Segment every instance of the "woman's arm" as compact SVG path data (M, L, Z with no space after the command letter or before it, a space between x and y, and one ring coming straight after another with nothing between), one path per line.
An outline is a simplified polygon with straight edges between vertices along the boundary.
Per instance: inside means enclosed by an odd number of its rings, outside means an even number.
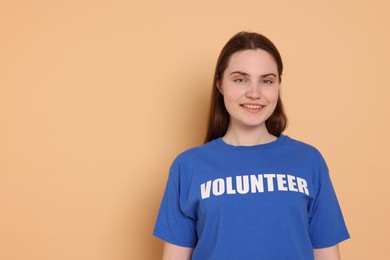
M164 249L163 256L163 260L190 260L192 255L193 249L194 248L190 248L178 246L167 242L164 242Z
M314 259L317 260L340 260L339 248L338 245L337 245L329 247L318 249L314 249Z

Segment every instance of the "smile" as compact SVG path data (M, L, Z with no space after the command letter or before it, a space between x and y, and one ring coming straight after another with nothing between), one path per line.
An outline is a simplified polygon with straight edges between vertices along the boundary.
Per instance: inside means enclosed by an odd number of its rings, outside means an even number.
M257 110L262 108L264 106L259 105L249 104L241 104L241 106L248 109Z

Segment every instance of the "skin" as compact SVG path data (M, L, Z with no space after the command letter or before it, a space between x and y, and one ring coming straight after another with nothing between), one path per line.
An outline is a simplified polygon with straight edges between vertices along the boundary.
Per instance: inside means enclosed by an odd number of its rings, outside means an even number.
M276 140L276 137L268 133L265 122L272 114L276 106L279 94L280 84L278 73L277 66L272 56L268 52L258 49L256 50L246 50L234 53L231 57L228 66L223 75L222 80L218 83L220 91L224 98L225 106L230 116L230 121L227 132L223 139L226 142L233 145L253 145L266 143Z
M266 127L265 122L272 114L276 106L279 94L280 86L280 81L276 63L271 55L267 52L263 50L258 49L256 50L245 50L234 53L231 57L227 68L217 85L218 89L224 98L225 106L230 116L230 121L227 132L223 138L224 141L232 145L248 146L267 143L278 139L269 133ZM193 252L193 248L182 247L164 241L164 247L163 260L190 260ZM314 249L314 260L340 260L338 245L320 249Z
M314 259L317 260L340 260L339 248L338 243L337 245L325 248L319 249L314 249Z
M190 248L178 246L167 242L164 242L164 245L163 260L190 260L192 255L193 249L194 248Z

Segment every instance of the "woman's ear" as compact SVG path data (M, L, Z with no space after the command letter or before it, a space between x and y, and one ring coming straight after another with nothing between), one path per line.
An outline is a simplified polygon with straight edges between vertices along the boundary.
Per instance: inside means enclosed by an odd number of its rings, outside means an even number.
M223 95L222 85L219 79L218 81L217 79L216 86L221 95Z

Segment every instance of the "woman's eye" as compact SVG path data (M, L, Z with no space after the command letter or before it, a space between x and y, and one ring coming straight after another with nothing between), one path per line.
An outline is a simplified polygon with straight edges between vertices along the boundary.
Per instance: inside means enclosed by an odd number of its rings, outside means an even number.
M265 85L271 85L273 82L271 80L265 79L263 81L264 86Z
M247 81L243 78L240 78L233 80L237 83L242 84L246 82Z

